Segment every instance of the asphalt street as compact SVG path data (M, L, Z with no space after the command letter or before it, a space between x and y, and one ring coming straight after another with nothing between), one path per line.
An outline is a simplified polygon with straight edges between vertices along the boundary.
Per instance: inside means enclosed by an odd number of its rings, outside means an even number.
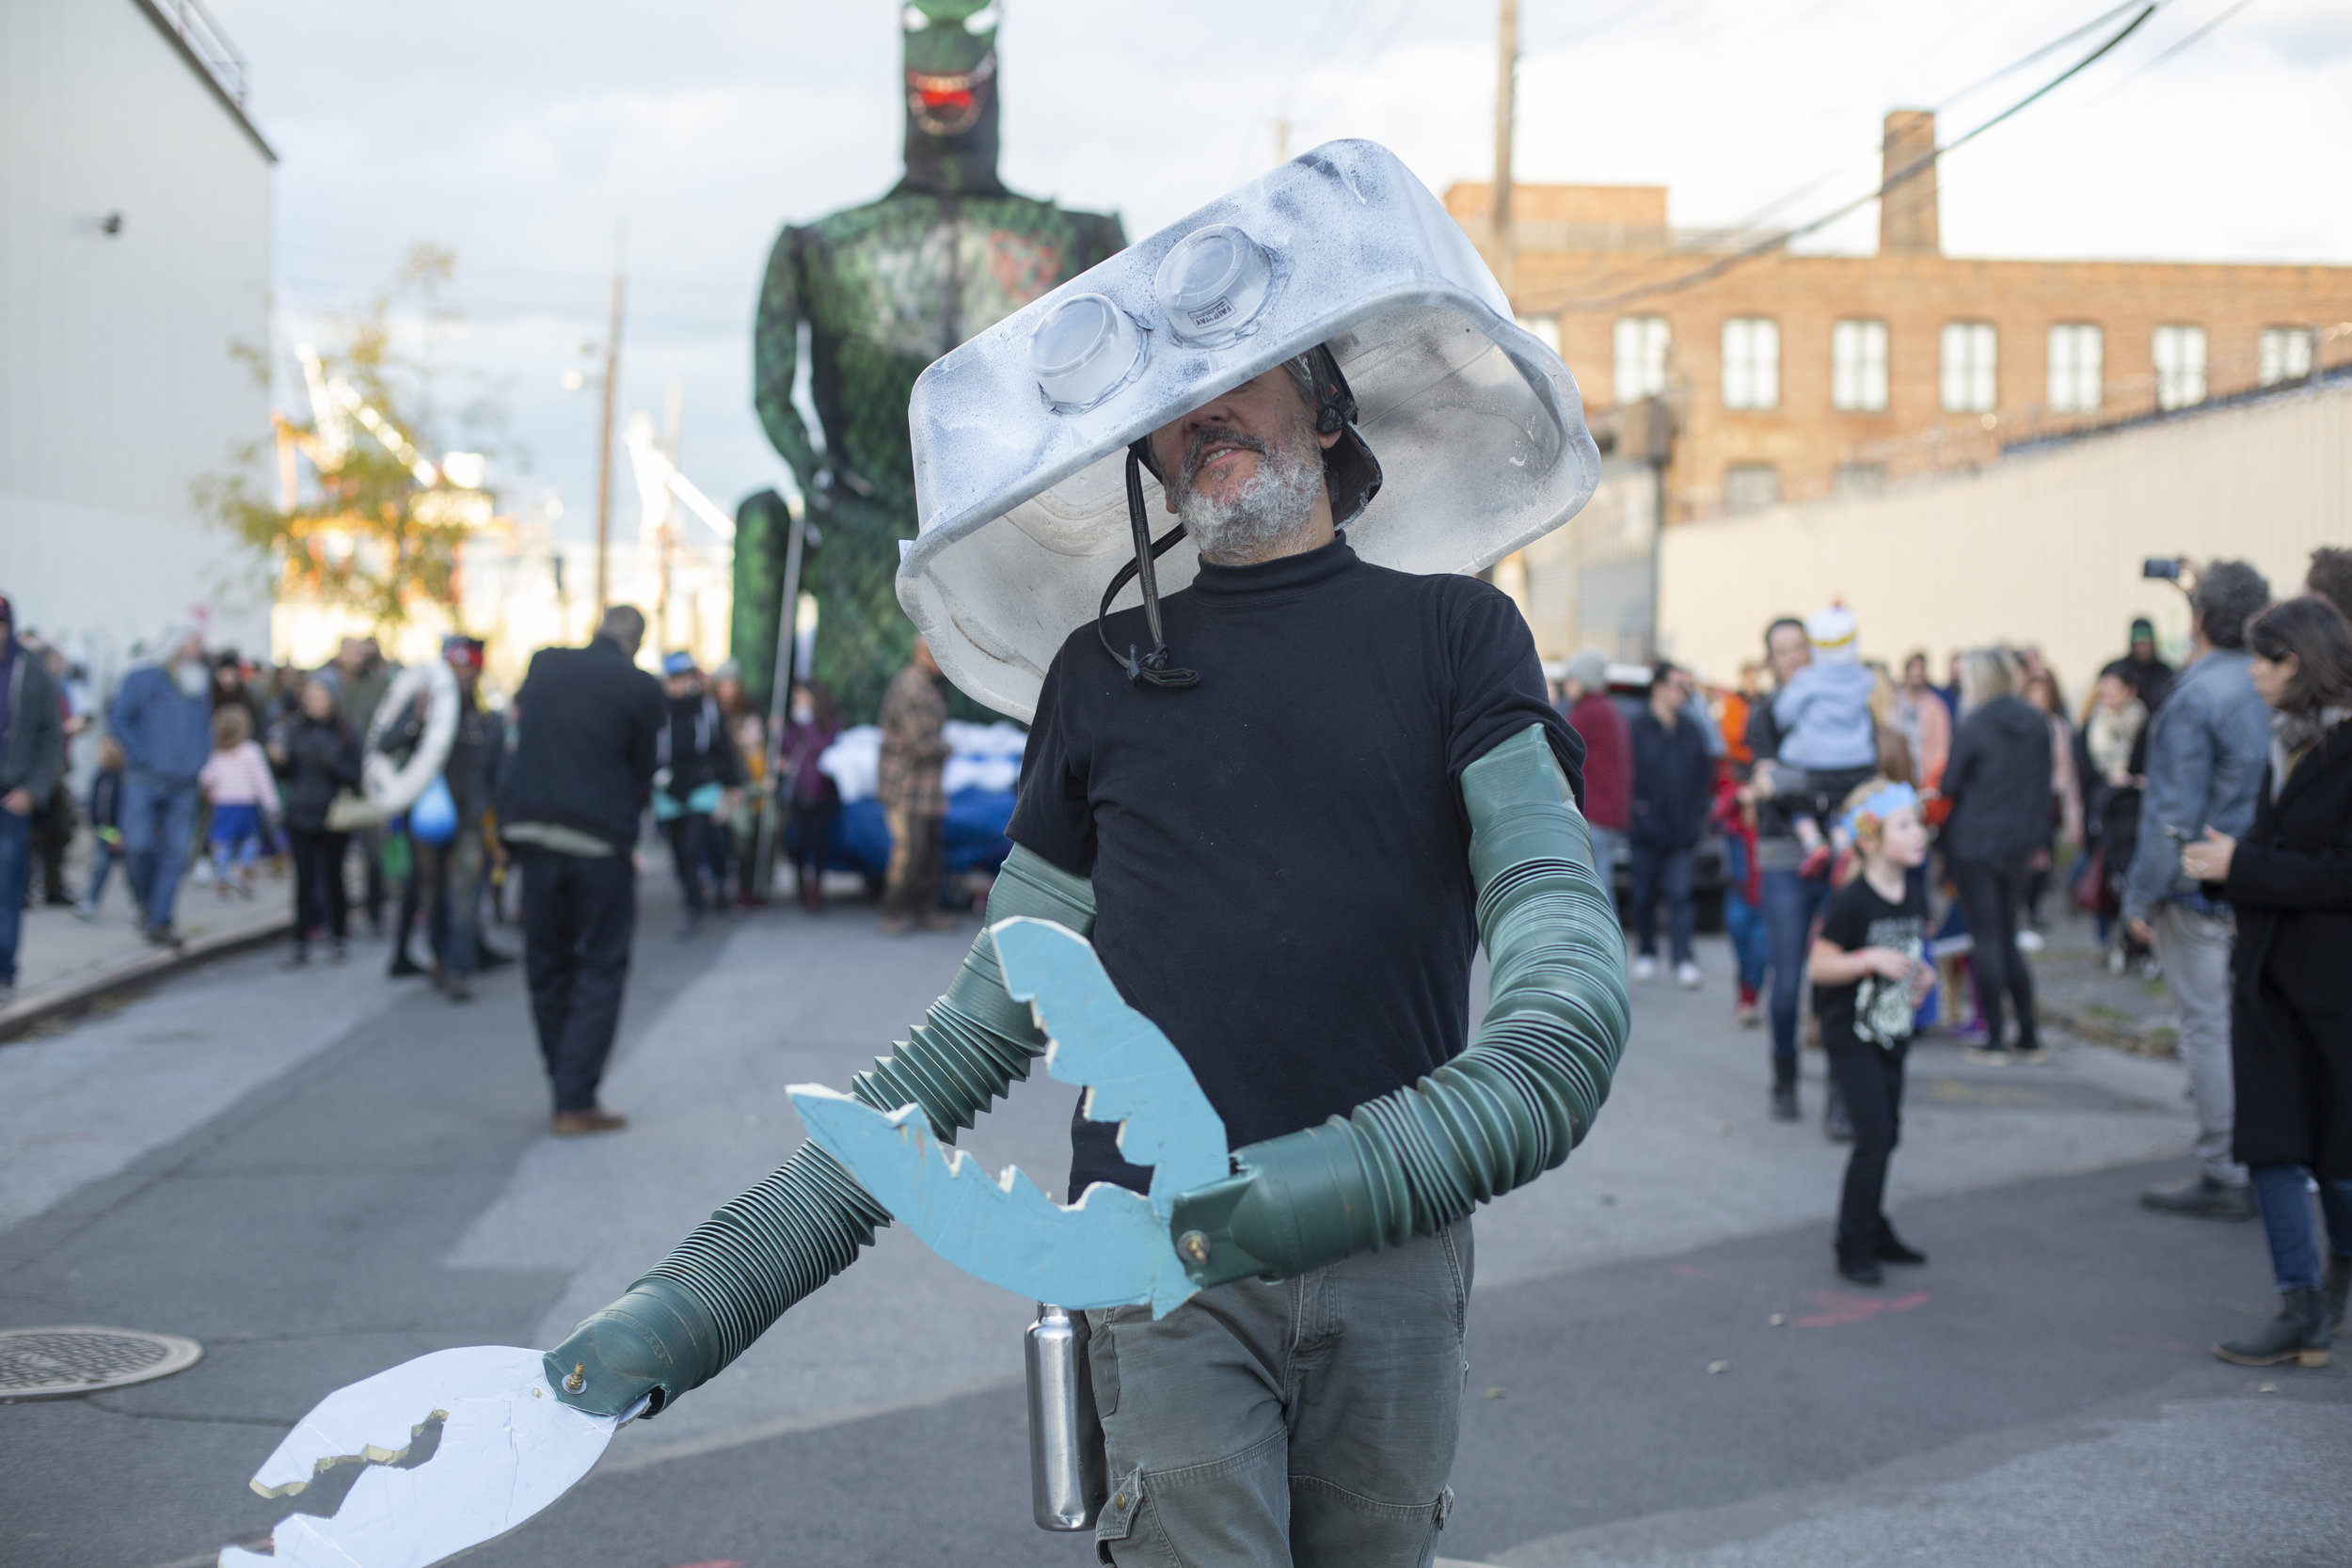
M2276 1311L2257 1227L2163 1218L2133 1205L2139 1187L2189 1171L2179 1069L2078 1045L2043 1069L1979 1069L1937 1042L1919 1048L1892 1195L1896 1222L1933 1260L1867 1292L1831 1273L1828 1226L1843 1155L1817 1128L1764 1117L1765 1041L1731 1025L1720 943L1701 992L1638 988L1634 1043L1597 1130L1565 1167L1480 1214L1465 1431L1443 1559L1488 1564L2340 1564L2352 1560L2352 1376L2224 1367L2206 1347ZM434 1348L550 1342L799 1141L787 1084L847 1081L938 993L975 930L884 940L865 907L764 912L675 940L662 876L650 875L610 1102L636 1119L618 1136L553 1141L518 974L498 971L466 1006L381 974L383 949L361 942L349 967L285 973L267 953L218 964L55 1036L0 1048L0 1326L95 1323L193 1336L206 1356L176 1377L96 1397L0 1407L0 1565L198 1568L229 1541L258 1543L292 1506L329 1513L355 1469L336 1470L294 1503L258 1499L244 1481L294 1421L330 1390ZM491 1568L787 1568L914 1562L1001 1565L1090 1562L1091 1545L1029 1525L1019 1345L1030 1306L958 1274L895 1231L707 1388L620 1435L595 1474L539 1519L470 1559ZM1058 1186L1073 1091L1040 1077L984 1120L966 1147Z

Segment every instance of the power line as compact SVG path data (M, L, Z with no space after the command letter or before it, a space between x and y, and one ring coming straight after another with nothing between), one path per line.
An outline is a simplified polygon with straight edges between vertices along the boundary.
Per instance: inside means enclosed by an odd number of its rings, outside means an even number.
M2253 0L2237 1L2204 24L2148 60L2110 86L2106 91L2091 102L2096 103L2114 94L2143 74L2154 70L2201 41L2223 24L2251 4Z
M1758 256L1785 247L1789 242L1823 229L1921 173L1945 156L2023 111L2118 47L2161 8L2168 0L2151 0L2130 22L2069 68L2030 93L1947 144L1914 160L1885 178L1876 189L1790 230L1748 245L1688 273L1602 297L1565 301L1554 309L1568 310L1600 310L1613 309L1661 293L1678 292L1712 279Z

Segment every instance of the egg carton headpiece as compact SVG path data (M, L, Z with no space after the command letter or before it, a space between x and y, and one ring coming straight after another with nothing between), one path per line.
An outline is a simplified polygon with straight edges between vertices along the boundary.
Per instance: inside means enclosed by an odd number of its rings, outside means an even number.
M1131 443L1277 364L1323 349L1356 414L1326 470L1336 519L1365 561L1414 573L1477 572L1566 521L1593 494L1599 466L1574 380L1556 354L1514 322L1501 290L1458 225L1394 155L1374 142L1338 141L1315 149L1071 279L937 360L918 378L909 408L920 533L902 547L898 594L948 678L974 699L1026 721L1046 667L1071 631L1093 617L1111 577L1136 557L1125 470ZM1189 582L1199 564L1191 541L1177 539L1158 560L1157 581L1169 592ZM1139 474L1145 505L1159 512L1158 480ZM1141 603L1141 587L1129 583L1113 604Z

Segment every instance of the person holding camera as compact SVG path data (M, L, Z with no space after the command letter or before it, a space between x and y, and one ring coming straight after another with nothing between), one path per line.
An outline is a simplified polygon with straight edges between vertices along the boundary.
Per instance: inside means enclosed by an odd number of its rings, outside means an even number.
M2268 713L2253 683L2246 640L2247 625L2270 602L2268 582L2246 562L2216 562L2200 573L2190 593L2195 651L2151 720L2140 831L2123 895L2122 912L2132 935L2155 948L2181 1022L2180 1053L2189 1071L2189 1097L2197 1115L2200 1175L2183 1187L2144 1192L2141 1203L2160 1212L2219 1219L2251 1219L2255 1211L2245 1167L2232 1154L2233 1101L2231 1049L2230 967L2233 927L2229 907L2209 895L2181 870L2182 848L2213 832L2241 837L2253 820L2259 783L2271 750Z

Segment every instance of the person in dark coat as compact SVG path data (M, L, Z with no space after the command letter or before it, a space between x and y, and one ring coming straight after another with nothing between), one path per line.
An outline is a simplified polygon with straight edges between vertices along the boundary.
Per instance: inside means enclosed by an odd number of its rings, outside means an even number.
M347 902L342 871L349 834L329 830L329 813L338 793L360 787L359 743L342 721L333 686L314 676L301 689L296 711L274 726L264 750L281 784L285 824L291 844L294 872L294 942L291 963L308 963L311 934L324 929L330 940L332 959L339 962L347 957Z
M1713 768L1706 737L1686 712L1692 687L1688 673L1662 660L1654 670L1649 701L1629 725L1633 768L1633 802L1629 834L1632 878L1632 926L1639 952L1631 972L1637 981L1653 977L1657 967L1657 904L1661 889L1667 901L1671 949L1677 979L1686 989L1695 989L1702 979L1693 956L1692 862L1710 803Z
M2051 727L2046 716L2017 695L2010 659L1997 650L1978 650L1963 659L1964 710L1946 769L1942 791L1952 804L1941 838L1966 922L1986 1037L1979 1058L1997 1063L2042 1060L2031 972L2015 943L2038 852L2047 849L2051 831L2054 761ZM2018 1025L2013 1050L2005 1029L2004 1002L2014 1006Z
M656 751L668 710L660 682L632 663L646 626L642 612L625 604L609 609L588 647L543 649L534 654L514 704L519 734L499 791L500 835L518 857L524 879L526 962L534 1022L554 1091L553 1132L565 1135L612 1131L627 1119L599 1107L596 1094L615 1035L636 912L632 851L656 766Z
M2182 850L2183 874L2217 889L2237 917L2232 973L2233 1154L2249 1167L2284 1308L2265 1331L2215 1347L2220 1358L2243 1365L2324 1365L2352 1291L2352 626L2324 598L2299 598L2273 605L2248 630L2252 680L2272 713L2274 743L2250 827L2240 841L2212 829ZM2316 1176L2328 1244L2324 1267L2307 1184Z
M721 704L707 690L692 654L679 651L665 657L666 721L658 741L653 803L656 819L667 832L685 911L677 935L689 938L697 928L707 905L725 911L723 874L713 877L711 837L726 833L723 822L745 781L744 768L735 750Z

